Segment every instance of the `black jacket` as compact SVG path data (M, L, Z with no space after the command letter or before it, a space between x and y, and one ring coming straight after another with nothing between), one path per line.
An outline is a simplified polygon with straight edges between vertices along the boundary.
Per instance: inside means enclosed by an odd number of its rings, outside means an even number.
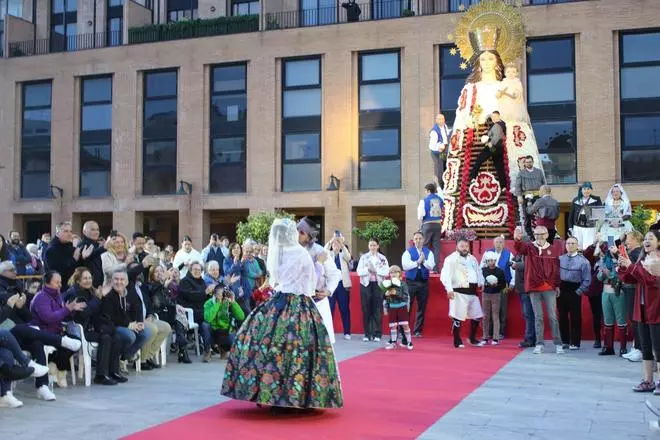
M8 299L12 296L18 293L22 293L22 289L19 282L0 276L0 324L7 319L11 319L16 324L25 324L30 322L32 318L32 314L29 310L29 305L26 303L22 308L10 307L7 304Z
M586 222L580 222L580 212L582 209L582 202L579 197L574 198L571 204L568 220L568 229L572 229L575 225L583 227L595 227L595 222L588 220L591 216L591 207L602 206L602 200L597 196L591 195L587 205L585 205Z
M178 303L185 308L191 308L199 313L199 311L203 311L204 304L209 297L206 293L206 285L203 278L196 279L189 273L179 282L179 288Z
M85 236L84 235L78 247L81 249L81 255L84 248L90 245L92 245L94 249L91 255L87 259L80 258L79 265L87 268L93 276L93 285L95 288L103 285L104 281L104 274L102 264L101 255L106 252L106 249L97 242L92 240ZM63 282L67 282L64 279Z
M100 310L101 314L101 319L106 322L110 322L113 327L127 327L135 319L131 319L130 310L131 306L126 296L122 297L113 289L101 300L101 306Z
M73 256L75 249L72 243L62 243L58 237L54 237L50 243L44 254L44 262L46 271L52 270L56 271L62 276L62 285L65 286L77 267L79 262L75 260Z
M484 289L484 293L501 293L507 286L505 275L501 268L497 267L491 269L488 267L483 267L482 271L484 279L488 276L492 275L496 276L498 281L496 286L492 286L486 282Z
M136 284L132 281L127 288L128 291L127 298L129 305L128 313L132 321L140 322L144 322L146 318L153 314L151 306L151 302L149 294L149 290L143 283L140 287L140 291L142 295L142 300L137 292ZM146 315L143 311L146 310Z
M101 322L101 301L95 296L93 291L82 289L79 285L75 285L70 287L63 296L63 301L66 303L73 300L79 299L87 303L87 307L81 311L73 312L73 320L77 323L81 324L85 331L103 331L104 326ZM110 325L109 320L105 324Z
M148 289L148 295L150 299L152 313L157 314L160 320L161 320L173 323L176 318L176 305L171 297L169 289L160 283L155 282L147 285L143 285L143 291Z

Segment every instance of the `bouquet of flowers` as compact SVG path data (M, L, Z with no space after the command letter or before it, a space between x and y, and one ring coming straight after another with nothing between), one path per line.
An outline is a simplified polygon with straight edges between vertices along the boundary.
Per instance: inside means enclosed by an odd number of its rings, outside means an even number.
M272 297L273 293L273 290L269 284L265 283L260 287L255 289L252 294L252 298L255 302L258 305L262 304Z
M446 239L455 241L462 240L473 241L477 239L477 235L475 231L471 229L454 229L446 232Z

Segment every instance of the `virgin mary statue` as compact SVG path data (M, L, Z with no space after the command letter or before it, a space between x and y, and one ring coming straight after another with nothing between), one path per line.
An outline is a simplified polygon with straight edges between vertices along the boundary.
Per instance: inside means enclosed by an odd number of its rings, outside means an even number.
M460 94L448 152L446 170L443 176L445 206L444 229L474 228L482 238L512 233L516 222L514 199L511 190L519 169L518 161L526 156L532 156L536 164L540 164L538 150L527 112L516 61L522 53L525 37L521 16L516 9L500 0L485 0L469 9L460 19L455 33L456 43L463 59L462 68L473 67ZM486 155L486 160L477 161L477 157ZM504 182L501 174L498 170L504 169Z

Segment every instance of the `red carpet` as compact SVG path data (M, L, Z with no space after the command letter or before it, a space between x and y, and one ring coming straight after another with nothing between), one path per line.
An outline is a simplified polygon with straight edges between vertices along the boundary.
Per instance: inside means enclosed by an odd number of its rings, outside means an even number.
M125 438L132 440L157 440L179 438L203 439L209 438L268 439L380 439L412 439L419 435L488 379L520 352L512 342L496 347L467 347L461 350L453 349L450 339L416 340L414 352L399 348L393 351L379 350L341 362L340 367L345 405L342 409L318 411L311 415L273 417L265 410L247 402L229 401L142 431Z

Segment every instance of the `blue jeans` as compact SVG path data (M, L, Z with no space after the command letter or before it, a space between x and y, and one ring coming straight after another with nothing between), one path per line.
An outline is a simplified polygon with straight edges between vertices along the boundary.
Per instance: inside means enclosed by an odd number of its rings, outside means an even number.
M329 297L329 303L332 315L334 314L335 306L338 302L341 317L344 335L351 335L350 320L350 292L343 286L343 282L340 281L332 296Z
M6 348L0 348L0 365L6 364L12 366L15 361L14 356L11 350ZM11 390L11 382L7 380L0 379L0 397L4 396L8 392Z
M535 317L530 296L529 294L524 293L519 295L521 304L522 314L525 321L525 327L524 340L532 344L536 344Z
M144 331L138 332L131 330L126 327L116 327L116 333L120 336L122 344L121 351L122 359L127 360L133 359L141 348L151 336L150 330L146 327Z
M203 342L205 351L210 351L213 343L212 329L209 323L204 321L204 322L199 323L199 332Z
M23 366L27 366L30 360L23 352L17 340L12 333L8 330L0 330L0 349L8 350L12 358L11 362L7 362L2 359L3 362L0 362L0 364L4 363L8 363L9 365L13 365L15 360L16 361Z

